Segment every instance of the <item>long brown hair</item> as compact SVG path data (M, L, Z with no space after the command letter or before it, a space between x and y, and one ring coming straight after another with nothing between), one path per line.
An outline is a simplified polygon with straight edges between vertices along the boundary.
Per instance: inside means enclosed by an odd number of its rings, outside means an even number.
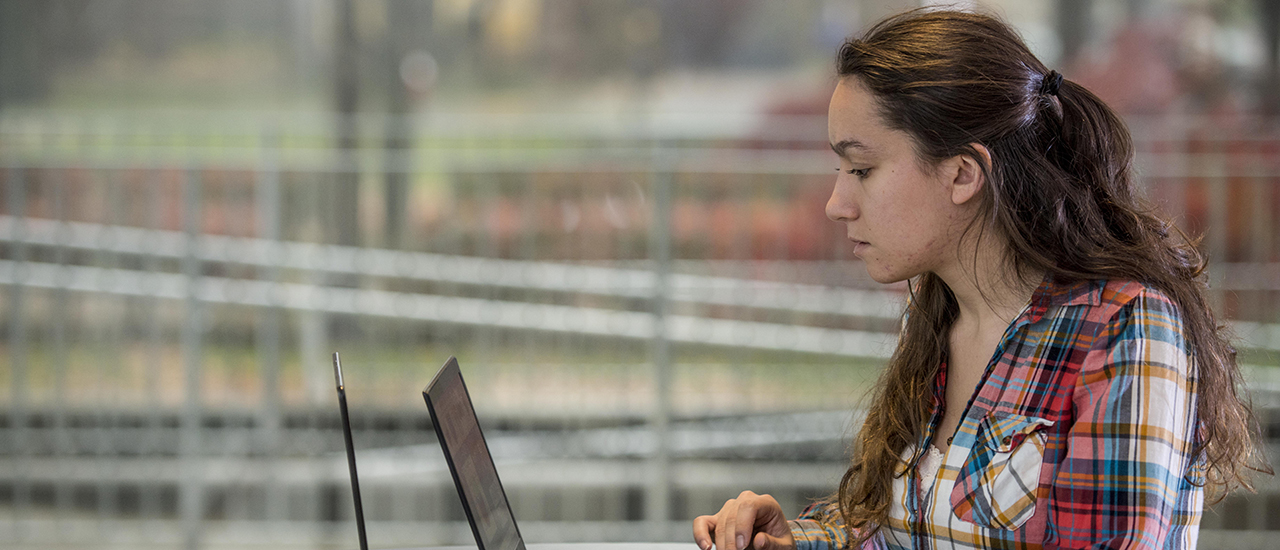
M1128 130L1115 113L1086 88L1064 79L1055 95L1041 88L1051 74L1007 24L986 14L926 10L909 11L876 24L863 38L847 40L838 53L838 76L855 78L875 95L880 116L888 127L910 134L920 160L927 165L965 154L978 160L986 176L981 208L970 229L996 232L1010 243L1003 259L1019 278L1044 271L1057 282L1106 279L1137 280L1165 292L1180 308L1198 379L1197 435L1192 459L1204 463L1211 496L1219 496L1238 485L1248 486L1248 470L1270 471L1259 453L1257 424L1241 392L1241 378L1232 347L1206 301L1205 260L1185 235L1146 206L1133 190L1133 146ZM903 473L902 451L919 441L930 416L933 385L947 350L948 335L959 311L954 295L939 277L927 272L911 284L914 291L896 349L880 381L853 450L852 462L835 496L850 533L863 541L886 522L894 478ZM991 154L989 167L972 145L980 142Z

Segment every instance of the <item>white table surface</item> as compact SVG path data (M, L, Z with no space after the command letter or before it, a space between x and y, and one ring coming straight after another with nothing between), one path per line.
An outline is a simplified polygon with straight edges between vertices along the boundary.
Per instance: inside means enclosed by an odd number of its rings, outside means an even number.
M692 541L685 543L558 543L526 544L527 550L700 550ZM476 550L477 546L449 546L447 547L440 547L413 549L401 549L404 550Z

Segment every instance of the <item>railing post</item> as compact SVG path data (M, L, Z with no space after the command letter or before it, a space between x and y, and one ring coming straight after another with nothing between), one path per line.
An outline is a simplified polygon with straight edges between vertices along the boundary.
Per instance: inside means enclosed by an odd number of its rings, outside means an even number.
M655 444L645 508L646 519L653 525L649 532L663 541L670 537L665 528L671 514L671 477L670 436L672 359L666 324L671 266L671 237L672 181L671 168L660 152L655 160L652 176L653 209L650 230L650 256L654 272L652 340L651 348L655 397L650 419Z
M1209 262L1209 273L1211 292L1210 298L1212 306L1220 316L1229 314L1224 308L1226 304L1225 294L1221 287L1224 279L1224 273L1222 265L1228 261L1228 219L1229 215L1228 194L1231 182L1228 172L1227 153L1227 144L1223 143L1220 136L1214 135L1210 139L1214 140L1207 149L1207 154L1212 156L1204 163L1208 168L1206 180L1208 187L1208 209L1205 239Z
M147 436L141 452L145 455L158 455L165 451L161 432L164 428L163 417L163 402L161 375L164 362L162 344L163 330L161 316L162 300L152 294L143 300L147 312L146 327L147 356L146 361L146 393L148 397L147 412ZM164 229L162 221L165 209L168 205L165 200L163 173L159 168L148 172L147 181L151 203L148 208L150 212L146 221L147 228L158 233ZM164 513L160 488L154 486L142 489L139 515L145 518L149 516L156 518L162 517ZM159 257L151 253L144 258L144 271L149 274L161 272L162 268ZM65 247L58 247L60 253L65 252ZM60 293L66 294L65 288L60 288Z
M259 368L262 378L262 401L259 411L258 445L270 467L275 468L279 457L280 413L280 327L281 309L274 304L260 309L257 318L256 343ZM255 202L257 210L258 237L269 242L269 265L257 269L257 277L272 286L280 283L281 195L277 153L280 139L273 131L264 137L262 162L255 183ZM271 478L264 489L267 520L284 520L286 504L282 487Z
M52 319L53 373L54 386L53 427L54 437L53 454L56 459L73 454L72 436L68 427L67 416L68 402L68 373L70 361L69 342L67 336L67 323L69 315L68 281L64 278L56 282ZM67 177L65 171L53 171L53 209L55 217L59 222L66 222L66 185ZM72 506L72 486L68 483L59 483L55 485L54 503L55 513L61 514L65 510L70 510ZM69 236L66 227L61 226L57 238L59 244L54 251L54 260L64 275L68 257L66 244Z
M200 296L201 263L199 257L199 245L202 226L201 205L202 186L199 172L194 168L185 173L183 185L183 222L186 235L185 250L182 266L186 282L186 310L182 333L182 354L185 379L184 403L181 426L180 447L184 475L180 490L180 515L183 527L184 547L189 550L196 550L201 544L204 509L204 498L201 433L202 411L201 401L202 385L202 351L203 309Z
M26 480L27 461L26 457L28 445L27 436L26 330L25 297L26 261L25 226L25 175L21 168L12 168L8 171L6 200L14 237L13 250L13 283L10 288L9 349L11 376L11 404L10 417L12 454L18 471L13 489L13 542L20 543L24 540L24 525L30 502L30 487Z

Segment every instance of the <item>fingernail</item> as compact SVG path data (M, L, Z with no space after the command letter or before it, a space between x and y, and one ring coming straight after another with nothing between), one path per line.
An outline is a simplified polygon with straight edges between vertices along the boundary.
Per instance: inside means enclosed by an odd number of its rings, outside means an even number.
M700 549L705 550L709 550L709 543L705 540L699 540L697 543Z
M742 535L738 535L736 539L737 550L743 550L745 547L745 539Z

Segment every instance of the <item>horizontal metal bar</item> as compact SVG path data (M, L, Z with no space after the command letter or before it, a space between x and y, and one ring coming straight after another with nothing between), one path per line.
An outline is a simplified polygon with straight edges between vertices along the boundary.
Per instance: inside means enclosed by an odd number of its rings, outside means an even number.
M852 436L854 427L861 424L865 411L830 411L760 415L708 420L688 420L675 423L670 427L668 446L672 456L685 460L706 459L709 453L740 452L823 444L843 450L844 443ZM489 434L489 448L495 460L517 462L535 460L643 459L657 452L657 435L646 425L633 426L575 430L501 431ZM380 449L366 452L362 463L376 464L368 467L389 476L397 475L408 464L422 463L421 456L434 457L440 452L435 444Z
M265 459L230 457L180 458L117 458L61 457L36 460L0 458L0 484L14 483L14 474L21 473L24 483L55 484L103 483L138 485L175 485L181 482L191 461L195 462L206 486L258 486L268 483L298 487L345 483L348 479L344 457L336 454L328 457ZM677 459L674 463L673 480L679 487L699 488L732 486L748 479L762 486L783 487L813 487L829 480L833 487L849 464L843 459L816 462L688 459ZM495 459L505 485L512 487L621 487L643 484L645 460L563 458L539 459ZM372 489L384 486L400 488L449 487L452 481L442 454L437 448L432 451L417 453L395 464L390 464L375 452L361 451L361 482ZM1262 495L1280 495L1280 481L1273 476L1256 476L1253 488Z
M49 485L78 484L179 485L194 461L206 487L279 485L306 487L345 483L348 479L344 458L336 454L328 457L262 459L233 457L155 458L56 457L37 460L8 458L0 459L0 484L13 484L17 474L23 483ZM810 487L836 483L849 464L843 459L821 461L678 459L673 462L673 483L685 488L731 487L749 479L758 486L785 487ZM505 485L515 488L535 487L596 488L621 487L640 484L646 468L645 460L601 458L495 459ZM393 464L376 452L361 451L361 482L372 490L382 487L409 489L452 486L452 479L438 447L431 452L416 452ZM1259 495L1280 495L1280 481L1273 476L1257 476L1252 484Z
M668 112L650 111L639 117L629 110L624 115L574 112L549 113L435 112L413 115L379 112L364 112L346 116L325 112L239 110L226 112L189 110L136 110L8 109L0 117L0 137L23 136L82 138L173 136L185 138L259 138L274 134L305 139L328 140L339 135L355 135L381 141L389 127L410 128L397 136L430 139L549 140L638 140L643 141L748 139L765 142L810 140L826 145L826 116L765 114L741 112ZM341 134L338 128L354 128L358 131Z
M1231 320L1228 324L1233 335L1243 342L1244 347L1274 351L1280 351L1280 323L1262 323ZM1275 369L1280 373L1280 365Z
M654 336L652 314L645 312L454 297L288 283L265 282L213 277L198 277L194 294L202 302L382 317L410 320L650 340ZM674 342L885 359L890 355L894 334L783 324L669 315L664 324L666 337ZM0 261L0 284L17 284L31 287L182 300L188 298L188 280L184 275L30 262L20 264L5 260Z
M262 169L265 158L270 158L273 169L289 172L344 173L371 171L410 174L497 173L612 174L666 172L685 174L724 174L794 176L831 176L836 161L833 155L816 147L812 150L674 147L637 147L452 148L446 147L417 150L356 149L354 157L334 148L280 148L189 145L159 146L117 146L97 150L81 148L60 152L41 142L24 151L19 144L8 144L10 151L0 162L0 169L93 169L97 170L194 169L253 171ZM1236 160L1226 154L1140 153L1134 158L1142 181L1197 178L1210 185L1222 185L1226 179L1280 179L1280 170L1273 169L1260 154L1255 162Z
M664 148L600 148L524 149L485 151L477 149L409 151L358 150L353 157L337 149L321 148L264 150L256 147L218 147L186 146L118 149L107 151L68 151L63 154L40 145L32 152L13 150L0 160L0 168L27 169L87 169L110 170L163 169L206 169L252 171L261 169L265 158L270 158L273 169L288 172L343 173L369 171L417 174L480 173L562 173L571 174L668 172L686 174L709 174L829 176L837 163L831 152L780 150Z
M70 484L179 485L190 471L193 461L206 487L279 485L305 487L345 483L349 478L344 458L336 454L328 457L266 459L231 457L174 458L152 458L55 457L37 460L0 458L0 484L14 484L16 473L24 483L61 485ZM516 488L554 486L608 488L641 484L647 467L645 460L563 458L541 459L495 459L505 485ZM672 480L680 487L704 487L731 484L734 479L750 479L773 486L812 487L824 480L837 480L848 464L843 460L816 462L716 460L677 460ZM451 487L453 482L439 448L424 449L391 465L376 453L360 451L362 484L374 490L380 487L403 488Z
M195 249L199 260L330 273L400 278L413 280L635 298L652 298L657 278L651 270L484 258L209 235L198 236ZM680 302L735 306L896 320L904 307L904 293L896 290L868 290L712 276L672 274L669 299ZM0 241L178 259L186 257L188 245L186 233L43 219L0 216Z

